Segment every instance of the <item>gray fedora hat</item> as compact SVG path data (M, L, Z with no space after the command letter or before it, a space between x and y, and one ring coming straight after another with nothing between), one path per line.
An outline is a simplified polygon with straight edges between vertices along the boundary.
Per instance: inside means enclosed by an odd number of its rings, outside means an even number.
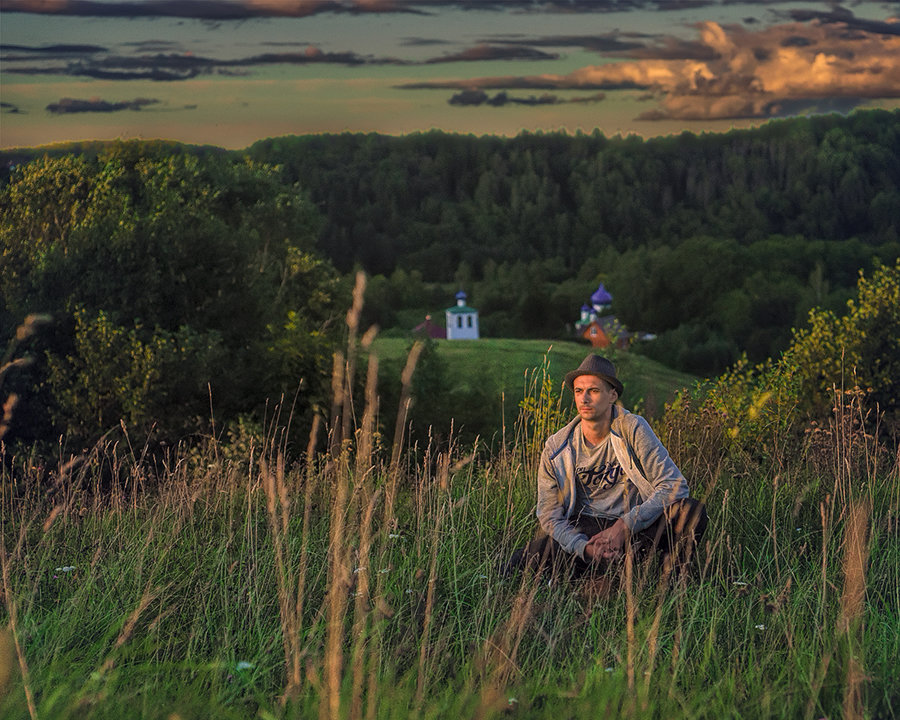
M624 389L623 385L616 376L616 371L612 362L602 356L591 354L584 359L577 369L566 374L565 379L566 386L573 391L573 383L576 378L583 375L592 375L601 378L610 384L617 392L620 398L623 394Z

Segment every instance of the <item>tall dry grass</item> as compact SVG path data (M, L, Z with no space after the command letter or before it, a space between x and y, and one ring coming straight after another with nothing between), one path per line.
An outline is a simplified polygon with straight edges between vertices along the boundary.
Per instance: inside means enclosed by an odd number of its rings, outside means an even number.
M530 397L515 428L501 429L508 442L492 453L454 443L410 447L404 440L418 349L414 347L401 378L401 406L391 448L379 436L378 357L358 353L371 346L372 330L359 338L358 305L347 317L348 348L335 356L331 414L313 424L301 453L279 412L237 457L214 434L202 449L181 448L154 459L125 432L81 455L62 456L49 474L30 456L3 457L0 558L3 574L3 611L12 650L0 648L0 671L12 676L0 712L45 718L164 717L367 718L616 716L621 717L890 717L895 712L900 594L898 458L879 445L858 394L836 392L834 417L790 450L780 433L777 463L727 453L726 431L713 418L689 413L669 425L667 441L709 509L711 525L689 573L673 574L671 567L625 558L602 591L537 574L502 578L498 567L533 531L534 481L542 438L566 416L552 379L539 367L529 379ZM353 400L365 364L361 408Z

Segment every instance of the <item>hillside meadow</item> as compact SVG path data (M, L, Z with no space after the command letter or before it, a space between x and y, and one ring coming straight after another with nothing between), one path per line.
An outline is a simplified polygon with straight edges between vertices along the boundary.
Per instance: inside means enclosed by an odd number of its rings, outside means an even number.
M878 440L862 392L834 392L832 420L793 437L767 419L771 402L756 403L752 438L730 432L728 416L698 395L682 394L655 426L710 512L710 527L688 572L672 574L653 560L638 565L626 557L601 584L572 584L552 576L502 575L503 561L533 533L536 462L546 430L569 412L558 392L559 374L584 356L578 346L535 357L526 396L503 442L487 453L455 439L385 447L378 424L378 357L389 363L391 346L377 343L360 367L368 380L349 395L348 365L335 362L333 416L310 426L307 450L292 446L289 408L276 409L262 432L233 447L215 435L152 457L129 432L47 466L27 452L3 457L0 510L4 632L0 644L0 716L14 718L586 718L895 718L900 704L900 480L896 447ZM496 342L491 372L505 378L499 355L536 352L536 348ZM622 356L622 378L636 390L639 369ZM410 362L399 396L409 399L417 368Z
M472 443L476 438L489 444L514 427L524 399L540 389L537 385L545 381L554 392L559 393L565 373L574 368L592 351L590 345L573 341L500 338L484 338L477 340L427 341L417 363L417 373L413 380L414 402L409 414L417 428L446 436L452 430L459 441ZM671 401L681 389L696 385L697 378L670 368L635 352L612 351L611 356L625 381L623 405L652 417L661 417L665 403ZM399 396L399 377L415 340L407 338L385 337L376 339L372 347L379 360L382 415L388 428L393 427ZM572 399L570 395L562 402L567 412Z

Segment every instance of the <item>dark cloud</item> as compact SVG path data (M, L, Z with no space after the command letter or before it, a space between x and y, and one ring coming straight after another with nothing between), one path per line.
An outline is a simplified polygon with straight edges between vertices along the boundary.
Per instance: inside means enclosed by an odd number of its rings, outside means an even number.
M617 57L625 59L642 60L691 60L710 61L718 58L717 50L701 42L684 40L676 37L665 37L653 44L644 45L631 49L627 49L614 53Z
M609 80L592 81L576 79L567 80L560 76L518 76L410 83L396 86L401 89L457 89L461 90L482 89L557 90L561 89L576 90L623 90L646 89L652 86L648 83L641 84L628 80L613 81Z
M712 6L718 4L713 0L656 0L655 5L657 10L664 11L674 11L693 10Z
M67 114L91 112L109 113L127 110L138 111L147 106L161 102L155 99L139 98L130 101L118 102L110 102L98 99L92 99L86 100L70 98L63 98L58 102L47 105L46 110L54 114Z
M203 75L216 74L231 76L247 75L251 67L271 65L292 65L329 64L349 66L396 64L406 64L397 59L364 57L352 52L324 52L313 46L308 46L301 52L265 53L245 58L230 60L213 59L186 53L161 53L135 56L107 55L102 57L86 56L74 59L70 56L39 57L45 64L35 64L37 57L5 57L4 72L33 75L61 75L119 81L148 80L164 82L187 80ZM15 61L29 61L28 65L14 65Z
M65 44L57 44L39 47L18 45L0 44L0 52L16 52L33 53L41 55L67 55L72 54L81 55L108 52L107 48L101 46L91 45Z
M13 104L5 102L0 101L0 113L7 114L23 114L19 107Z
M780 43L780 47L808 47L814 43L810 38L800 35L793 35L783 39Z
M156 39L158 40L150 40L127 42L120 44L124 47L134 48L137 52L146 53L160 53L177 51L181 48L181 44L173 41Z
M484 41L493 44L508 44L523 45L533 47L553 47L557 48L574 47L601 53L615 53L644 47L644 43L636 40L621 38L646 37L651 37L646 35L623 34L603 34L599 35L553 35L530 38L519 37L515 38L506 38L502 37L492 38Z
M851 11L843 8L838 7L829 12L825 12L810 10L792 10L789 14L792 19L798 22L805 22L816 21L823 24L841 24L852 30L857 30L869 34L889 35L900 36L900 23L857 18Z
M601 35L551 36L509 39L503 38L493 38L488 41L494 44L512 43L537 47L576 47L608 56L636 59L688 59L709 60L715 58L716 52L701 42L686 40L672 36L657 36L639 33L606 33Z
M559 55L547 53L533 48L518 46L495 46L483 44L459 52L427 60L426 63L430 64L456 62L490 61L495 60L521 60L544 61L558 59Z
M493 96L481 90L464 90L451 97L447 102L452 105L465 106L477 106L486 105L496 107L500 107L511 104L523 106L540 106L576 103L598 102L604 99L604 95L600 93L589 96L570 99L562 99L554 95L546 94L540 96L518 97L510 96L507 92L502 91Z
M159 17L171 17L219 22L244 20L269 17L305 17L323 13L423 13L429 3L404 0L305 0L294 2L284 2L280 0L165 0L104 2L86 0L0 0L0 10L8 12L87 17L144 18Z
M401 43L402 45L410 47L423 47L445 45L451 44L449 41L435 38L404 38Z
M284 0L124 0L106 2L96 0L0 0L0 11L69 16L135 18L168 17L194 19L215 23L271 17L306 17L325 13L342 14L400 13L430 15L441 9L456 9L476 11L491 11L593 14L644 10L679 11L729 4L730 0L295 0L291 2ZM762 5L786 0L755 0Z

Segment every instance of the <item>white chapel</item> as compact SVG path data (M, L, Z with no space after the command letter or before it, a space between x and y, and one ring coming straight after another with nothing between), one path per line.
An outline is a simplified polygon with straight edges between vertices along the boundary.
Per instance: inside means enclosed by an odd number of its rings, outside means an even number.
M456 294L456 305L446 309L446 336L448 340L473 339L479 339L478 311L466 305L467 294L461 291Z

